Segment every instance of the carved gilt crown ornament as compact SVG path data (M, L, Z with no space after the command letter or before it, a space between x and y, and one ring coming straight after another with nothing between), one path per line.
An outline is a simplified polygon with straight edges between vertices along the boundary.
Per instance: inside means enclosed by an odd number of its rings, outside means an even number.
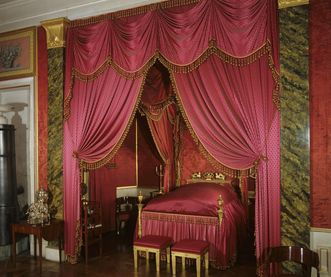
M41 23L43 27L46 31L47 37L47 49L58 48L67 46L66 45L66 31L70 21L66 18L59 18L55 19L43 21Z

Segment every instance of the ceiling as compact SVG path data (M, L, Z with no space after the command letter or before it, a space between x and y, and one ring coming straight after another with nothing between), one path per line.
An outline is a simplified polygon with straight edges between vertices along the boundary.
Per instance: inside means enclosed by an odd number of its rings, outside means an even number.
M84 0L0 0L0 33L20 29L26 27L40 25L41 21L62 17L66 17L70 20L102 14L117 11L164 1L166 0ZM309 0L278 0L280 9L281 8L293 6L307 4Z
M13 1L14 0L0 0L0 5L5 3L9 3Z

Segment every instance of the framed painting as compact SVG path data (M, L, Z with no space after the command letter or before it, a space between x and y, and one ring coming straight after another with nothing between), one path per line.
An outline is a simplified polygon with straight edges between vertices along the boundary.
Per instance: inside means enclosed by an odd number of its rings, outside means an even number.
M29 28L0 34L0 80L19 78L34 75L35 71L35 46L36 28Z

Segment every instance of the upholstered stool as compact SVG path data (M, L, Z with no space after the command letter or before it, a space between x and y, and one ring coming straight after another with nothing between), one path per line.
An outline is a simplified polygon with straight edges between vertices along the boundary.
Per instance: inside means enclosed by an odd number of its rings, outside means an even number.
M159 272L160 268L160 254L162 250L166 250L166 255L167 263L170 263L170 248L172 241L172 239L168 237L161 236L149 235L150 236L145 236L139 239L135 240L133 244L134 256L134 266L136 270L138 266L138 252L143 250L146 254L146 260L148 263L149 259L149 253L155 253L156 267L156 271Z
M184 271L185 269L185 258L192 258L196 260L196 266L197 276L200 276L201 262L201 258L204 257L205 265L205 269L208 270L209 264L209 243L205 241L197 240L183 240L174 244L171 250L172 262L172 271L173 275L176 275L176 257L181 257L182 259L182 267Z

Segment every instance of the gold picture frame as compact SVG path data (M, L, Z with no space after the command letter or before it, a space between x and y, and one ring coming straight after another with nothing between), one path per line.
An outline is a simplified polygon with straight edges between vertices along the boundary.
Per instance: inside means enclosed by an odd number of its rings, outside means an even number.
M25 77L29 76L33 76L35 73L35 55L36 33L36 27L33 27L0 34L0 80L12 79Z

